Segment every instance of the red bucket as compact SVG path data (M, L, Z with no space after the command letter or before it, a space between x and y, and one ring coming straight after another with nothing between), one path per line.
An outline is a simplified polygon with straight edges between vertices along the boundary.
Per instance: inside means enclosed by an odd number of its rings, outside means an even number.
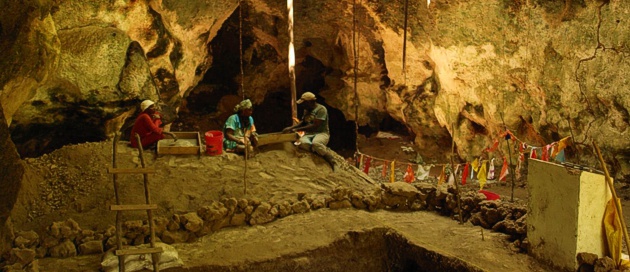
M205 134L206 147L206 151L208 155L217 156L215 155L220 155L222 154L223 138L223 133L220 131L207 131Z

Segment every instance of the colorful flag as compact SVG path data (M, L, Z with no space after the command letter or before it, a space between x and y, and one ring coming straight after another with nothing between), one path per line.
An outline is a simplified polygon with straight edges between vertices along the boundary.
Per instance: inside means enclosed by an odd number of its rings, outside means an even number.
M541 160L546 161L550 160L549 159L549 145L547 145L542 147L542 151Z
M360 155L358 163L358 167L357 168L361 169L362 166L364 161L364 156L365 155L361 154Z
M562 139L557 142L557 146L553 153L552 151L551 157L554 158L558 155L557 154L566 148L568 139L572 136L568 136Z
M391 169L390 172L391 172L390 175L390 183L393 183L395 180L395 160L391 162L390 169Z
M430 172L431 166L430 168L430 165L428 170L426 169L421 165L419 165L418 168L416 175L418 180L425 180L428 176Z
M477 178L478 178L480 186L480 190L482 190L485 185L487 180L486 177L486 165L485 161L482 161L481 164L480 170L479 170Z
M371 157L367 156L367 158L365 160L363 172L366 174L369 174L369 171L372 159Z
M479 164L479 160L476 158L471 164L473 172L474 171L478 171Z
M495 152L499 145L499 143L498 139L495 139L493 144L490 148L486 148L486 151L490 153L491 152Z
M381 174L384 179L387 175L387 171L388 167L387 167L389 162L387 161L386 160L383 164L382 172Z
M494 180L495 176L494 157L489 164L489 169L487 177L488 180Z
M412 168L411 164L408 164L406 171L406 172L403 178L407 183L411 183L413 182L415 178L414 176L414 172Z
M445 164L442 168L442 170L439 177L438 181L438 185L440 185L445 182L446 177L445 176L445 169L446 165Z
M521 142L519 145L519 153L524 153L528 146L526 143Z
M502 168L500 174L499 180L502 181L506 181L506 178L509 173L508 164L507 160L504 156L504 160Z
M466 163L466 164L463 171L462 176L462 185L465 185L466 184L467 176L469 172L469 163Z

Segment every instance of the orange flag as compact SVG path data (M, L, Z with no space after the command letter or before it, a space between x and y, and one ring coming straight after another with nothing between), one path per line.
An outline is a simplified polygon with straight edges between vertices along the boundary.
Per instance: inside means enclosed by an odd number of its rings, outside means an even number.
M381 174L384 179L387 175L387 171L388 167L387 167L389 162L387 161L385 161L383 165L382 172Z
M498 139L495 139L495 140L491 148L487 148L486 151L490 152L494 152L498 147L499 143Z
M572 136L568 136L558 141L556 149L552 152L551 157L551 158L555 158L559 152L560 152L566 148L568 139Z
M500 173L500 177L499 180L502 181L506 181L506 178L509 173L508 165L507 160L504 156L504 160L502 168Z
M412 168L411 164L409 164L406 170L404 177L405 182L410 183L412 183L413 182L415 178L414 176L414 172Z

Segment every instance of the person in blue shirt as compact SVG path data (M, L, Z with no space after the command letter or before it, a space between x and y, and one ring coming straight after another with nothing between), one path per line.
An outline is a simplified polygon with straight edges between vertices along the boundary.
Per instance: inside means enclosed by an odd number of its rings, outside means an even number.
M231 115L226 121L223 128L224 139L223 142L223 147L226 152L232 152L241 154L245 153L246 146L249 146L249 151L253 152L253 147L257 146L258 141L253 117L251 116L253 112L252 102L248 99L246 99L237 104L234 109L235 114Z
M283 129L283 133L293 133L299 131L304 131L305 133L299 140L300 148L316 153L323 157L331 166L334 172L337 164L331 150L326 146L330 138L329 124L328 123L329 117L326 107L316 102L316 95L310 92L305 92L297 102L299 104L304 104L305 108L301 122L295 125Z

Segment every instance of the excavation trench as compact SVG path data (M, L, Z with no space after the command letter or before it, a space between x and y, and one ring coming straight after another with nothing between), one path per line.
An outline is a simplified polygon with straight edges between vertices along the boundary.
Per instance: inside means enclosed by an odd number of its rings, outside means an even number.
M327 246L294 254L290 254L268 260L235 265L201 265L193 267L179 268L172 271L214 271L218 272L229 271L347 271L375 272L388 271L392 272L413 271L484 271L456 257L446 256L417 244L413 244L402 235L392 229L384 228L376 228L371 230L361 231L350 231Z

